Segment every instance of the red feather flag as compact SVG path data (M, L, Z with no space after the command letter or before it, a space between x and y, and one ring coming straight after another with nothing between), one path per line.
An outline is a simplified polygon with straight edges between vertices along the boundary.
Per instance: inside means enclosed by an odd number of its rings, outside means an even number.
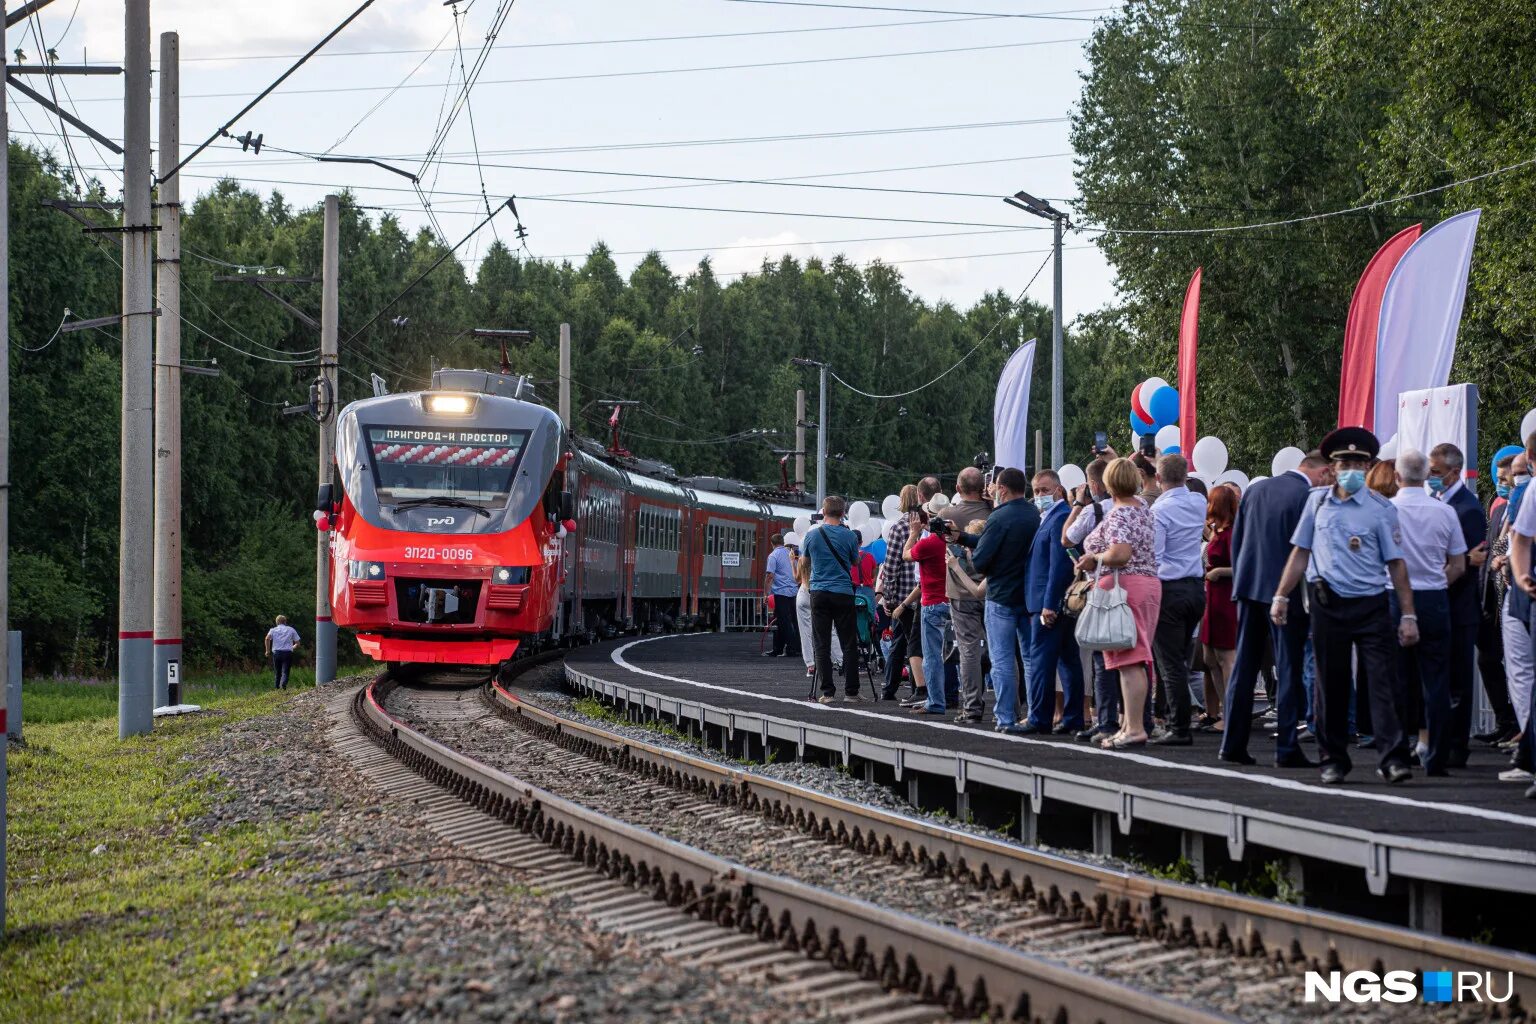
M1420 236L1423 224L1415 224L1396 233L1377 251L1369 262L1353 293L1346 324L1341 369L1338 426L1362 426L1374 430L1374 399L1380 310L1387 284L1398 263Z
M1180 446L1185 457L1192 460L1195 442L1197 438L1196 404L1196 362L1198 339L1198 313L1203 268L1197 268L1187 288L1180 324L1177 364L1177 384L1180 400Z

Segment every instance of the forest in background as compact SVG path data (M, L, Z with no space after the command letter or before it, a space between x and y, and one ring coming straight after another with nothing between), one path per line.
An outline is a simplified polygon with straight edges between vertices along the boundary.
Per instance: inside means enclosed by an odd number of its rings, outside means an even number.
M1333 425L1344 320L1353 284L1376 247L1399 228L1479 206L1484 210L1453 379L1479 384L1485 454L1512 437L1536 394L1529 354L1536 293L1536 174L1528 167L1445 189L1450 183L1536 158L1536 11L1516 0L1297 0L1293 3L1138 1L1097 25L1073 129L1079 191L1074 218L1116 269L1120 300L1069 325L1065 355L1067 456L1079 461L1096 429L1124 438L1130 388L1154 373L1171 380L1183 287L1202 265L1200 432L1225 439L1234 465L1260 475L1278 447L1313 444ZM359 329L443 254L445 246L345 197L341 238L342 399L364 397L373 372L397 391L423 385L434 365L494 366L497 355L467 333L474 327L531 328L536 339L512 357L552 397L558 324L573 325L573 403L582 433L605 436L603 399L639 400L624 435L629 448L691 474L715 473L768 483L779 476L773 447L792 447L794 389L805 386L814 409L815 372L790 367L791 356L828 360L847 381L875 394L909 391L965 359L937 383L899 399L873 400L832 385L831 489L876 498L924 472L952 473L990 446L992 393L1000 366L1021 339L1040 338L1030 423L1048 428L1050 310L1001 287L966 309L913 296L894 266L787 257L723 283L707 261L675 269L652 253L625 278L600 242L580 264L533 261L494 243L471 277L454 257L364 330ZM223 181L188 205L184 230L184 361L219 366L222 376L184 378L185 630L192 666L253 661L273 613L305 622L312 599L314 424L281 408L305 400L319 337L250 287L213 281L242 265L316 274L320 260L320 213ZM66 308L81 319L119 309L118 247L40 203L77 193L53 158L12 143L12 626L25 632L30 671L110 671L116 611L119 341L115 330L56 334ZM296 306L318 313L318 285L279 286ZM1331 218L1304 219L1413 193L1417 198ZM1175 232L1278 222L1252 231L1137 234L1100 228ZM1033 264L1006 273L1017 283Z

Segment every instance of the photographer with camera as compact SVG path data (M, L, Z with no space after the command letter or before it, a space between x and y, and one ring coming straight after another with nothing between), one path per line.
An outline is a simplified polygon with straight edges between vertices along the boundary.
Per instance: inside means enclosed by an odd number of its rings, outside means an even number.
M959 695L960 713L954 721L962 723L980 723L984 716L983 700L984 692L983 658L985 643L984 601L975 596L965 584L979 582L979 574L973 575L966 570L970 563L968 550L952 537L948 537L949 554L957 560L946 567L946 591L959 659ZM939 515L953 527L951 533L965 533L973 523L985 522L993 507L983 499L984 474L973 465L962 470L957 477L958 500L948 505Z

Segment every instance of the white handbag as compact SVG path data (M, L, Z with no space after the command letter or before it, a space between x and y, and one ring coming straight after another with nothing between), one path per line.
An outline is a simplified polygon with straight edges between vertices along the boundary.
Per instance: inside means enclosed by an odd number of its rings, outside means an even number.
M1089 592L1086 605L1078 617L1075 636L1080 647L1092 651L1119 651L1135 647L1137 640L1136 624L1125 589L1120 585L1118 569L1113 572L1113 586L1107 590L1099 588L1096 583L1101 571L1095 575L1095 585Z

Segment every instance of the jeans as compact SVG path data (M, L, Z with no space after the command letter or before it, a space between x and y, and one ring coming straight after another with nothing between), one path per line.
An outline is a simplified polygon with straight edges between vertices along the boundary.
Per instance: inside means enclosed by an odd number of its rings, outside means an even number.
M1428 747L1423 766L1430 772L1443 771L1454 750L1450 662L1452 639L1447 591L1439 590L1414 590L1414 608L1420 624L1420 640L1415 646L1398 648L1400 678L1405 694L1422 694L1423 719L1428 733ZM1393 594L1390 601L1394 626L1400 621L1401 611Z
M274 684L276 689L286 689L289 681L289 677L294 651L290 650L273 650L272 655L272 662L274 673Z
M1162 581L1162 595L1154 642L1154 651L1161 692L1165 695L1168 711L1168 730L1176 735L1186 735L1190 732L1191 696L1189 684L1193 637L1201 622L1205 606L1204 582L1196 576L1184 579Z
M1026 688L1028 692L1028 723L1042 731L1050 731L1053 713L1054 681L1060 676L1063 701L1061 729L1075 732L1083 728L1083 711L1084 685L1079 648L1075 639L1075 621L1060 615L1050 628L1044 625L1038 613L1029 617L1029 639Z
M921 611L921 632L923 673L927 684L927 702L925 706L928 711L941 713L946 710L945 695L944 635L950 620L950 609L947 603L924 605Z
M983 712L984 681L982 667L985 639L984 601L962 599L950 601L950 614L959 653L960 710L969 715L981 716Z
M986 601L984 616L992 669L992 679L995 695L994 716L998 727L1007 728L1017 725L1018 695L1018 670L1015 654L1027 655L1029 641L1028 613L1021 607L1009 607L993 601Z
M791 654L799 641L797 628L796 595L783 595L775 594L771 596L776 628L772 654L776 656L785 656Z
M833 696L836 691L831 645L834 626L842 649L842 668L845 676L846 694L852 696L858 693L859 688L855 602L852 594L811 590L813 646L817 683L823 696Z

